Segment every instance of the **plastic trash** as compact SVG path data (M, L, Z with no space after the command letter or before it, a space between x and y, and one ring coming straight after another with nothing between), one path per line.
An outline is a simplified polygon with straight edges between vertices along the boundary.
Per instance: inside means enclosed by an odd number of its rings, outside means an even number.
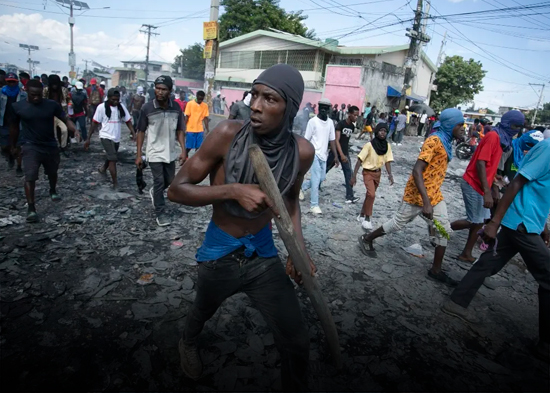
M423 250L421 245L417 243L415 243L410 246L406 247L402 247L403 250L412 255L419 257L424 257Z

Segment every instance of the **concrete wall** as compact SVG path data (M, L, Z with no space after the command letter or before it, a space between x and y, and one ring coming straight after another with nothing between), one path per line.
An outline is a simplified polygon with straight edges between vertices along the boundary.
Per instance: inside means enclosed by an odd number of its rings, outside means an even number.
M348 66L328 65L326 72L326 79L324 91L324 97L328 98L333 105L338 103L339 107L342 103L354 105L358 106L362 110L365 93L365 89L361 82L362 80L362 67L358 66Z
M363 68L361 84L364 88L365 92L365 98L364 102L371 102L371 104L376 106L381 112L386 112L392 108L392 102L387 96L387 86L392 85L398 87L402 87L404 74L402 67L389 68L377 61L369 61Z
M204 87L204 82L202 81L197 80L181 79L176 79L174 83L176 87L183 87L196 88L200 89Z
M247 89L243 88L223 87L220 89L220 93L226 98L226 102L229 107L233 101L240 101L244 93ZM323 92L318 90L305 89L300 107L300 109L305 107L306 103L317 104L319 100L323 97Z
M227 47L222 48L221 51L249 51L272 50L291 50L300 49L309 50L314 49L310 46L279 39L271 37L261 36L256 38Z
M404 64L406 56L406 51L404 50L402 51L392 52L381 54L376 56L375 60L380 62L384 62L395 65L401 68Z
M417 74L413 84L413 92L421 96L427 97L429 88L430 78L432 71L424 61L420 60L418 63Z
M302 103L301 102L300 109L302 109L308 102L314 105L318 104L319 100L323 97L323 92L319 90L306 89L304 92Z

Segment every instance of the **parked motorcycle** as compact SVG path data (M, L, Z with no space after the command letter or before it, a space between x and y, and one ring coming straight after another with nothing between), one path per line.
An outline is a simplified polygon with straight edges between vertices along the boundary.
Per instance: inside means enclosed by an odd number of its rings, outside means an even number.
M462 142L457 145L455 150L455 154L459 159L468 160L472 157L478 144L479 138L475 137L471 137L466 139L466 141Z

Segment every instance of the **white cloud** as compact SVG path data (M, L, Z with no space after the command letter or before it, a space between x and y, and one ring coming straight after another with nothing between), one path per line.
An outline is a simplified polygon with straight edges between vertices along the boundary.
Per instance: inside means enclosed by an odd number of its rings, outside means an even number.
M67 62L70 48L70 32L68 24L51 19L45 19L41 14L32 14L28 15L16 13L16 14L0 16L0 36L11 43L11 52L17 52L12 44L25 43L40 46L40 51L32 56L39 60L45 57L53 61ZM133 59L144 59L146 52L146 35L136 33L141 25L120 25L113 29L116 33L100 31L91 34L83 32L78 28L78 20L74 30L74 50L77 56L77 64L83 63L83 59L92 59L101 64L115 67L121 65L119 61ZM174 41L162 41L152 38L150 59L171 62L179 52L179 45ZM8 49L4 43L1 50Z

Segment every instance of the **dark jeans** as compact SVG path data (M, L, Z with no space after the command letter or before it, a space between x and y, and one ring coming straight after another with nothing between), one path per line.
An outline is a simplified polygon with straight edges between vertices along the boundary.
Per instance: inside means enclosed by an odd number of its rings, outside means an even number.
M247 294L255 308L260 311L273 333L275 342L281 356L282 390L297 391L307 391L307 372L309 360L309 336L302 317L297 297L292 284L287 275L279 257L261 258L255 254L249 258L245 257L242 248L217 260L199 263L196 298L187 316L183 338L186 344L195 345L206 321L210 319L224 300L236 293L243 292Z
M422 136L423 135L422 132L424 125L424 123L419 123L417 133L418 136Z
M80 131L81 136L84 141L87 140L86 118L85 114L82 116L76 117L71 119L78 127Z
M539 284L538 294L539 300L539 328L540 340L550 344L550 250L545 244L540 235L526 233L525 228L522 223L516 231L503 226L498 235L497 255L495 257L492 250L486 251L472 267L452 293L451 300L463 307L467 307L483 283L485 278L496 274L505 266L507 262L519 252L530 272Z
M401 143L403 139L404 131L405 133L405 128L401 129L403 130L398 131L396 130L393 136L393 141L396 143Z
M344 174L346 191L346 200L353 200L354 194L353 188L350 183L351 177L352 176L351 161L349 155L347 157L348 163L343 163L340 157L340 162ZM331 149L329 153L327 161L327 166L326 173L328 173L330 169L334 168L334 156Z
M163 213L165 205L164 194L164 190L170 185L174 178L175 174L175 161L170 163L156 162L150 162L149 164L153 177L153 202L155 209L155 213L158 215Z

